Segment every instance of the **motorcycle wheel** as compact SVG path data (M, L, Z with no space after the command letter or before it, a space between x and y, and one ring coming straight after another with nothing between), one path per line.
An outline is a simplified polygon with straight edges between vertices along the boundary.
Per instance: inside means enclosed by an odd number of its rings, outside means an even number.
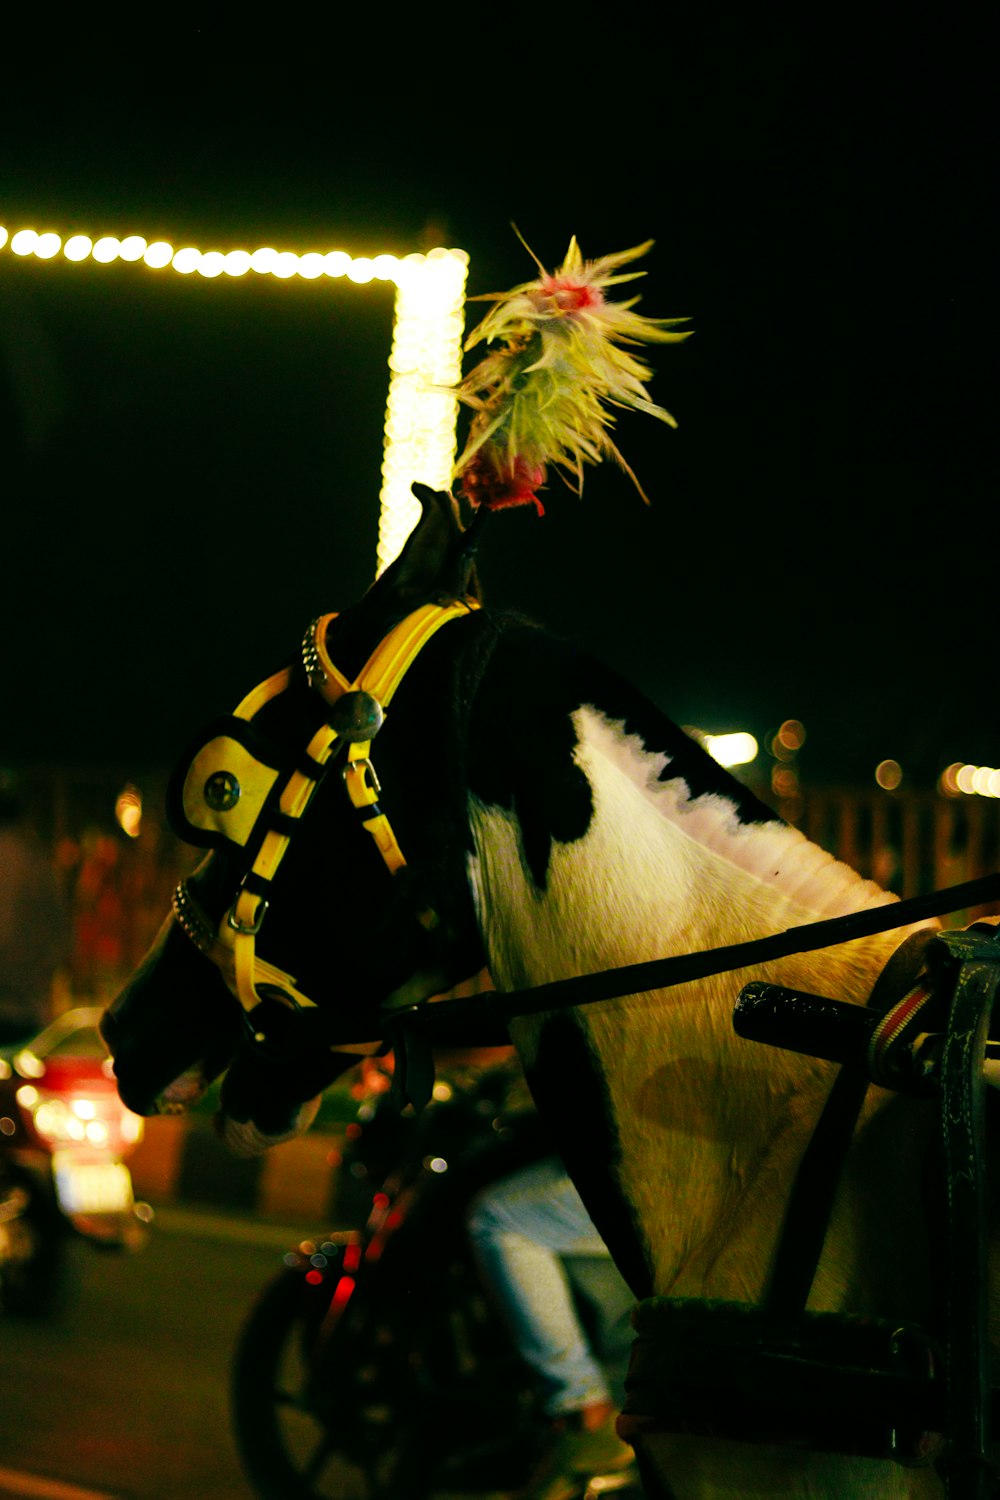
M0 1312L27 1317L42 1317L56 1310L63 1292L66 1240L65 1226L55 1204L29 1172L8 1164L0 1177Z
M459 1263L403 1295L380 1288L377 1273L357 1283L347 1307L324 1336L323 1321L331 1300L331 1285L311 1286L298 1269L281 1273L265 1289L243 1327L234 1357L232 1392L233 1429L245 1471L261 1500L425 1500L439 1489L472 1494L522 1482L533 1457L537 1415L527 1376L468 1266Z

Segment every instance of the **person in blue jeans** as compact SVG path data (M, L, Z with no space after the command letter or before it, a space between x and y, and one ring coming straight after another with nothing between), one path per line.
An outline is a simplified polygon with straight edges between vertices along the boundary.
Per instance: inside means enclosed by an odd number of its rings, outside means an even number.
M634 1300L611 1262L609 1253L558 1156L548 1156L480 1190L471 1203L466 1225L477 1264L504 1317L518 1351L539 1382L545 1413L552 1423L552 1438L539 1474L518 1495L520 1500L571 1500L584 1494L588 1478L597 1474L625 1474L632 1468L634 1452L617 1437L614 1424L621 1398L581 1322L564 1258L584 1257L601 1265L604 1322L623 1325Z

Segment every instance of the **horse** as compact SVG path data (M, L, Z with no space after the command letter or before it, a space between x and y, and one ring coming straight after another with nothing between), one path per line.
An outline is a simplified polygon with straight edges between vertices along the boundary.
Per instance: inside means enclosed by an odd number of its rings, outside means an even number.
M102 1026L124 1102L142 1116L184 1107L219 1077L221 1135L236 1152L263 1151L309 1127L322 1089L393 1035L392 1020L486 970L500 993L671 955L718 947L898 900L788 825L620 674L541 624L480 601L474 561L480 527L461 524L452 497L415 485L422 513L400 556L353 605L310 626L304 649L182 756L171 795L177 821L208 851L181 889L146 959L106 1010ZM760 978L861 1006L903 939L925 941L937 924L922 923L659 990L512 1019L509 1029L532 1093L594 1220L634 1295L760 1304L768 1291L789 1187L838 1070L830 1061L751 1045L733 1033L733 1000L740 985ZM846 1156L808 1308L924 1323L935 1293L921 1174L934 1127L934 1105L870 1089ZM823 1500L929 1500L944 1493L935 1469L795 1446L652 1430L640 1443L647 1492L683 1500L791 1496ZM435 620L396 673L388 706L358 685L392 633L416 617ZM240 776L257 793L256 827L238 799Z

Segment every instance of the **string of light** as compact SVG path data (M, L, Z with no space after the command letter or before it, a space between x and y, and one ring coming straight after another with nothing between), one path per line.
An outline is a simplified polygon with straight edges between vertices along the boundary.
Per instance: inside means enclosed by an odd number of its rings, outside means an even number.
M89 261L97 265L140 264L152 270L170 269L184 276L197 274L209 280L222 275L237 278L251 273L285 279L295 276L310 280L326 277L364 284L373 281L401 283L419 276L427 257L419 252L402 257L394 255L353 256L342 250L297 252L265 246L257 249L203 250L189 244L176 248L166 240L148 241L136 233L123 238L106 234L95 239L81 232L64 237L56 232L22 228L12 232L0 224L0 249L7 247L15 256L50 261L61 255L64 260L77 265Z
M295 252L266 246L255 249L205 250L189 245L176 248L164 239L149 241L139 234L92 236L78 232L67 235L25 227L10 231L0 224L0 249L24 259L95 266L138 266L208 279L268 276L281 280L330 278L362 285L374 282L391 283L396 288L383 454L376 570L380 572L396 557L420 510L409 488L417 480L440 490L449 486L457 449L458 401L445 389L460 379L468 255L463 250L440 247L399 257L391 254L352 256L342 250Z

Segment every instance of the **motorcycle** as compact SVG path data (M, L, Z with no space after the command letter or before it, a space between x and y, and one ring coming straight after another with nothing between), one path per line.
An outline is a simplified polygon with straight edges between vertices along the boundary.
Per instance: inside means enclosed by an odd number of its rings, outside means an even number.
M508 1111L511 1072L501 1067L475 1076L438 1077L432 1102L418 1115L399 1111L387 1092L364 1098L347 1132L338 1178L337 1217L360 1223L295 1245L253 1305L237 1339L232 1370L231 1407L236 1444L244 1470L260 1500L426 1500L442 1491L473 1495L523 1484L537 1460L546 1427L534 1384L478 1277L464 1228L469 1199L478 1188L539 1157L549 1149L534 1111ZM609 1365L624 1364L628 1346L602 1322L600 1276L607 1262L593 1257L566 1262L583 1320ZM609 1477L587 1494L606 1494L620 1482ZM640 1492L622 1485L615 1500L631 1500Z
M144 1122L121 1104L109 1058L98 1029L101 1007L80 1007L65 1012L24 1044L0 1049L0 1312L32 1315L51 1311L64 1289L67 1245L76 1236L104 1249L138 1250L145 1242L154 1211L135 1199L127 1159L142 1138Z

